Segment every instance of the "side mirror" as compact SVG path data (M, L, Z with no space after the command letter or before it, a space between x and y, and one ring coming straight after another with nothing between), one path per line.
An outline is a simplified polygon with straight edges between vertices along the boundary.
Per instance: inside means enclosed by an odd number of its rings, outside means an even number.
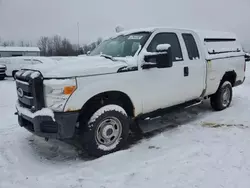
M172 55L171 46L168 44L159 44L156 48L156 52L152 52L152 53L149 52L145 54L144 59L145 62L142 66L143 69L147 69L156 67L159 68L166 68L171 67L173 66Z
M168 51L171 47L171 45L169 44L159 44L158 46L157 44L156 51L159 52L168 52Z

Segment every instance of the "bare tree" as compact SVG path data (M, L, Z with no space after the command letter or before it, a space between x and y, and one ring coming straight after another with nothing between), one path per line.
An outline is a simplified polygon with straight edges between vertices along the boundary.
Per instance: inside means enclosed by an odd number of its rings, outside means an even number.
M10 46L14 46L15 44L15 42L13 41L4 41L2 45L5 47Z
M59 52L62 45L62 40L60 36L58 35L56 35L52 38L54 50L56 55L58 55Z
M98 40L88 45L86 45L86 44L79 48L77 44L72 44L69 39L65 38L62 39L59 35L54 35L56 36L48 37L42 36L39 40L37 44L41 51L41 55L44 56L75 56L79 54L87 54L88 51L92 51L98 45L102 42L102 38L98 38Z
M31 40L30 42L26 42L25 45L26 47L33 46Z
M47 56L52 56L54 55L53 51L54 53L53 42L51 39L48 39L48 51Z
M13 41L11 41L9 42L10 46L15 46L15 42Z
M9 43L6 41L4 41L2 45L5 47L9 46Z
M38 44L37 44L41 51L41 55L46 56L48 55L49 45L49 38L47 37L42 36L38 42Z
M22 39L19 43L19 46L24 47L25 45L25 43Z
M96 45L97 46L102 42L102 38L99 37L97 40Z
M62 40L62 44L59 55L65 56L69 56L76 55L77 51L77 49L74 49L73 46L67 38L65 38Z

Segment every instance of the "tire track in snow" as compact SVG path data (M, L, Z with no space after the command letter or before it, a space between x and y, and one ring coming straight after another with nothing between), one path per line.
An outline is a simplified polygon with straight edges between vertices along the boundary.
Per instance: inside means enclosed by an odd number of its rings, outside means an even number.
M15 124L10 124L12 125L8 125L4 128L0 128L0 134L1 136L5 135L6 136L12 133L14 134L14 130L15 130L19 129L19 125Z
M9 166L9 164L13 164L11 165L15 164L16 160L17 162L17 157L14 155L13 154L11 151L12 146L10 145L12 145L11 141L6 141L5 143L4 141L3 147L0 148L0 156L3 160L4 162L5 160L8 165L6 166Z

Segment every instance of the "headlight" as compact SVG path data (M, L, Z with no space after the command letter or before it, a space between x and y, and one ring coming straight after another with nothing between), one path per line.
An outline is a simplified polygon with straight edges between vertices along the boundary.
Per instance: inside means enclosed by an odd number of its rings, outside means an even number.
M64 109L64 107L68 99L73 93L76 89L77 87L76 83L76 79L52 79L48 80L44 80L44 85L45 101L46 107L50 108L55 111L63 111Z
M5 71L7 69L6 66L7 65L1 64L0 63L0 68L4 69ZM1 68L1 66L2 66L2 67Z

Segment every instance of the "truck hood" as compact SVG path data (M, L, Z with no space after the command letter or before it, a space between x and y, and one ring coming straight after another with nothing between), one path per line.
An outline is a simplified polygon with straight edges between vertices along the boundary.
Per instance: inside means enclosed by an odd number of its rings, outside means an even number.
M61 77L59 78L68 77L72 77L87 76L105 74L116 73L120 68L125 67L136 66L136 61L133 60L133 58L120 58L115 61L103 57L97 56L84 56L82 57L71 57L63 59L59 61L53 61L53 63L45 63L45 62L41 64L33 65L26 67L25 69L37 70L41 72L45 78L56 78Z

